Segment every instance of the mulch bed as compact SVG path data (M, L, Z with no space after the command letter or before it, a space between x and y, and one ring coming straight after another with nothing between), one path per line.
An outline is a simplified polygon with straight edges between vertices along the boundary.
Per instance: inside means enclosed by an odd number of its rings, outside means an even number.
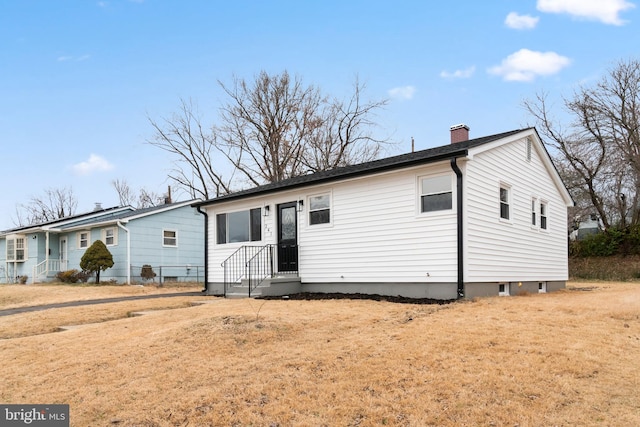
M411 304L433 304L442 305L451 303L457 300L445 300L425 298L411 298L399 296L389 296L374 294L363 294L357 293L353 294L337 293L320 293L302 292L304 293L299 293L282 296L264 296L258 297L255 299L276 300L329 300L342 299L383 301L396 303Z

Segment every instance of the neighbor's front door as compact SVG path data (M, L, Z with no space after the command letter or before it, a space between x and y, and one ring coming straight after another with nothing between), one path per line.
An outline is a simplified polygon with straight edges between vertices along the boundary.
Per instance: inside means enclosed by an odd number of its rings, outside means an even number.
M59 253L60 261L60 270L63 271L67 270L67 240L66 238L62 238L61 240L60 238L60 249Z
M278 272L293 272L298 271L298 257L297 234L297 221L296 202L291 202L278 205L278 249L277 253L278 261Z

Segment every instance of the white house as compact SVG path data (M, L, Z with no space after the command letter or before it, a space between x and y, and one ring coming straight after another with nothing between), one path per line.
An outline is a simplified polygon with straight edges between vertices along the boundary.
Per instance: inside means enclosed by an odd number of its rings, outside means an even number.
M317 292L362 293L438 299L545 292L563 288L568 277L567 210L573 203L535 129L530 128L469 140L467 125L451 127L451 144L374 161L307 175L238 192L193 204L205 217L205 287L208 294L283 295L298 292Z

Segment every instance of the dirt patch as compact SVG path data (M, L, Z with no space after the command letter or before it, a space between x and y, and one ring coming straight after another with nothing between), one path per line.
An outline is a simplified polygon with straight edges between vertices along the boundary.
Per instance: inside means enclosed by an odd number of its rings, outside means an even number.
M405 304L430 304L443 305L455 302L457 300L445 300L426 298L413 298L398 296L389 296L374 294L366 294L354 293L350 294L340 293L320 293L302 292L304 293L299 293L282 296L262 296L255 299L276 300L334 300L339 299L362 300L368 300L381 301Z

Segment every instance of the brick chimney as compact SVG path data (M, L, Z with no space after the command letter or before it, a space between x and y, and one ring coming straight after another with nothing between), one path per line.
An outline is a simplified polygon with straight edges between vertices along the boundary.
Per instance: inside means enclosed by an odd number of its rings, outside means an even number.
M469 127L464 124L459 124L450 127L451 139L451 143L453 144L469 140Z

